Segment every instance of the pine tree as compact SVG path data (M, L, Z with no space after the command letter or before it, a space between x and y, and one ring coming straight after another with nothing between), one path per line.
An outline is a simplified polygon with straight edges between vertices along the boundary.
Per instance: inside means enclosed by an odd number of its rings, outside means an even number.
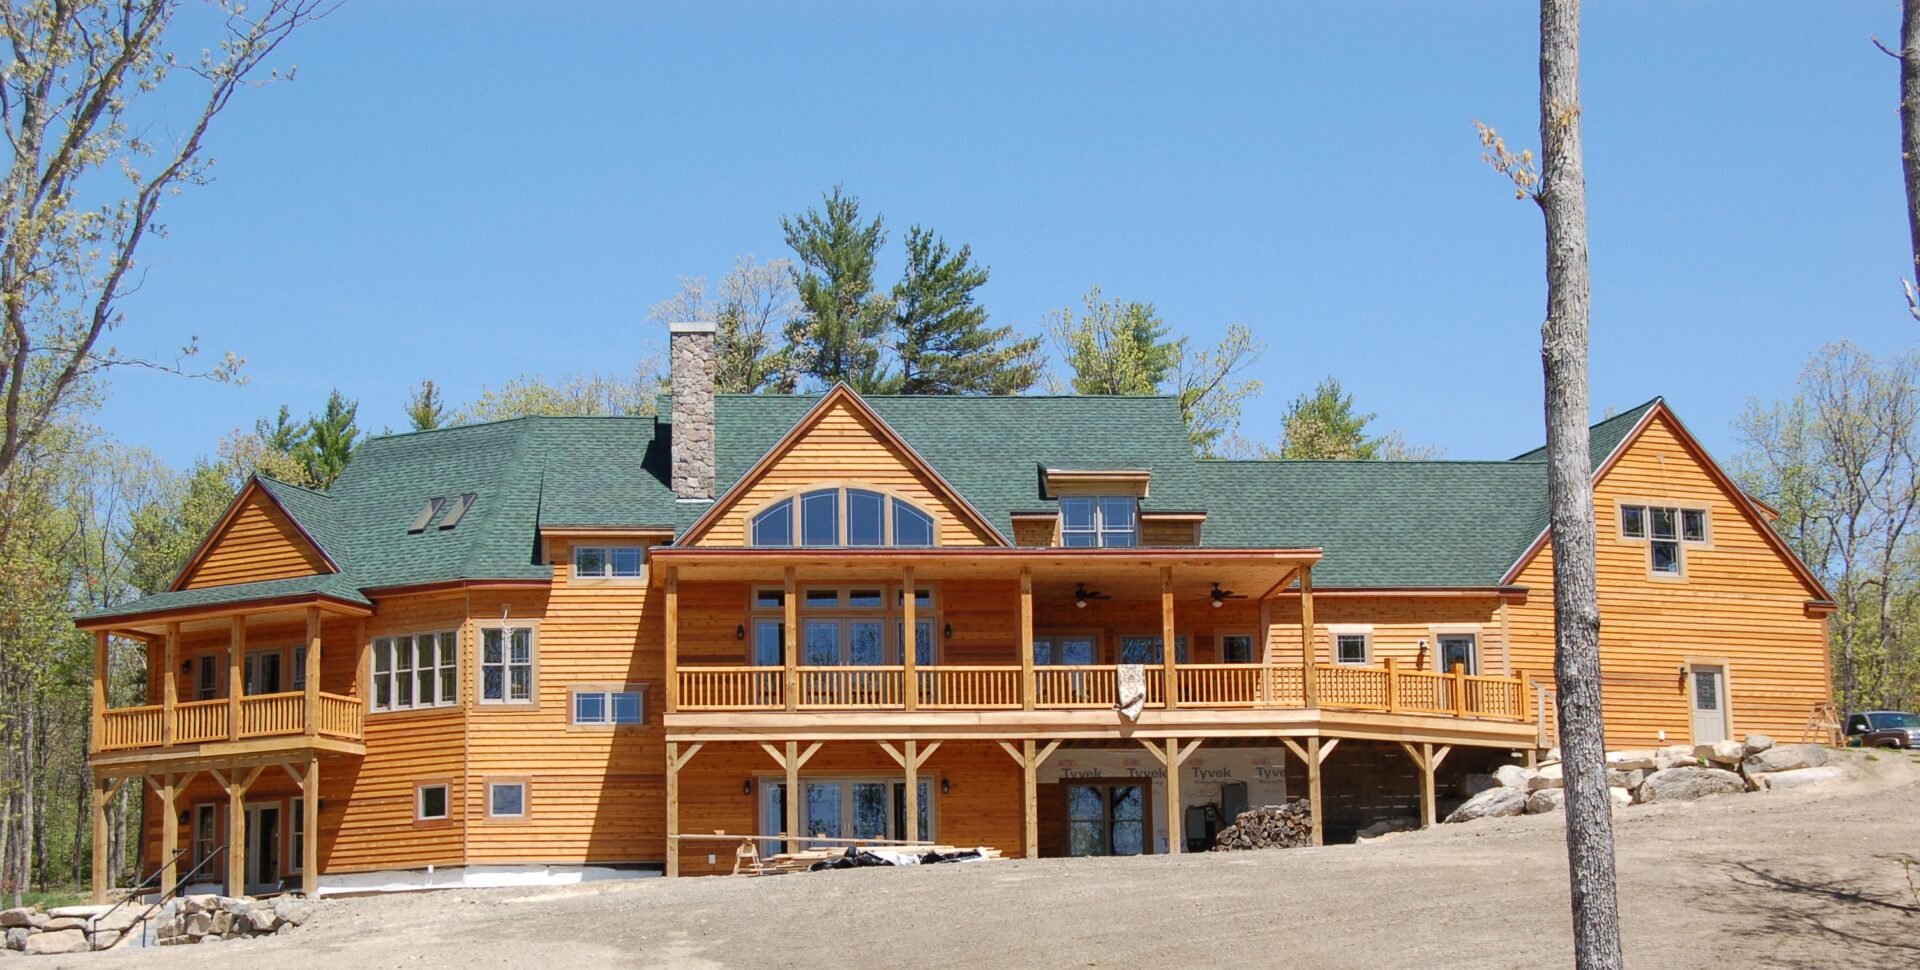
M307 433L292 453L307 469L308 477L321 488L331 487L350 461L356 448L359 432L355 422L357 403L346 400L337 389L331 393L324 412L309 419Z
M1150 303L1106 299L1097 285L1083 297L1084 313L1077 315L1067 308L1055 312L1048 326L1071 373L1067 383L1077 394L1133 395L1156 394L1173 374L1181 356L1183 340L1168 340L1169 330Z
M970 246L953 251L931 231L915 225L906 236L907 259L903 278L893 289L891 329L900 372L890 383L890 389L903 394L1017 394L1030 388L1040 376L1039 338L1013 339L1012 327L988 327L988 311L975 301L975 291L988 281L989 269L972 263Z
M1366 427L1376 415L1356 413L1352 395L1344 392L1337 379L1329 376L1319 384L1312 393L1299 396L1288 407L1283 417L1281 444L1278 457L1286 459L1328 460L1332 459L1373 460L1380 457L1382 440L1366 435Z
M411 394L405 409L413 430L418 431L438 429L444 425L448 416L441 393L432 380L424 380L419 389Z
M864 394L885 388L880 342L887 324L888 302L874 291L873 277L877 252L886 240L882 219L876 216L870 223L861 221L858 199L837 186L823 197L824 210L810 209L801 216L781 219L787 242L801 262L793 274L803 311L801 325L795 334L800 370L828 386L843 381Z

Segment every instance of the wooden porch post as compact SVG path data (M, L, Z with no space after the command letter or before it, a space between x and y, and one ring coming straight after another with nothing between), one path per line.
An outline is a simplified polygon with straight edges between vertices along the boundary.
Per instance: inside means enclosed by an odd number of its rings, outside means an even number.
M666 572L665 592L664 641L664 655L666 687L665 696L665 711L670 714L679 710L680 678L678 667L678 642L679 610L677 586L677 566L669 565ZM677 870L677 866L670 857L669 868ZM672 773L669 777L669 792L672 793Z
M181 628L178 622L167 624L165 636L164 659L162 670L162 694L163 716L161 726L163 747L172 745L175 737L178 696L178 662Z
M797 742L787 741L785 747L786 758L784 762L786 802L785 821L788 838L787 851L791 853L801 851L801 807L804 796L799 779L800 762ZM790 569L788 575L793 576Z
M1177 739L1168 738L1164 740L1164 751L1152 740L1138 739L1150 754L1163 765L1166 771L1166 780L1164 786L1169 838L1169 854L1184 853L1184 813L1180 789L1180 769L1184 762L1200 745L1204 739L1195 739L1183 746Z
M238 741L241 736L241 700L244 688L242 677L242 658L246 650L247 620L245 614L237 614L232 618L228 666L228 679L227 688L228 700L229 740Z
M106 809L111 796L111 784L109 779L97 776L93 779L91 803L93 830L91 868L91 881L92 903L106 903L109 886L109 833Z
M356 656L355 676L353 688L355 697L365 699L371 696L367 685L371 674L371 642L367 634L367 624L365 619L356 619L354 629Z
M1304 748L1300 743L1285 737L1281 739L1287 748L1306 765L1308 779L1308 794L1311 823L1311 844L1315 846L1322 845L1324 832L1322 813L1322 787L1321 764L1339 742L1337 738L1323 749L1319 736L1308 737Z
M1464 664L1455 662L1450 673L1452 690L1453 712L1455 717L1464 717L1467 712L1465 669Z
M162 825L162 845L161 849L162 869L158 889L163 894L170 893L176 886L178 874L176 855L179 849L179 825L176 806L178 790L177 775L169 772L159 776L158 792Z
M1389 657L1383 662L1386 670L1385 679L1385 686L1386 708L1387 713L1396 713L1398 704L1398 675L1396 658Z
M1058 738L1049 742L1036 752L1036 741L1026 738L1018 750L1005 740L997 742L1001 748L1021 766L1023 774L1024 836L1024 858L1038 858L1037 777L1037 766L1044 762L1061 743Z
M904 816L907 834L903 837L909 841L917 841L922 838L918 822L919 815L918 774L919 763L918 741L908 739L905 743L905 756L902 765L904 772Z
M1163 668L1164 674L1163 695L1166 709L1178 708L1179 698L1177 667L1177 650L1174 615L1173 574L1171 566L1162 566L1161 571L1161 603Z
M237 898L245 896L246 828L245 801L245 788L235 784L228 787L229 810L227 848L228 864L227 895ZM239 778L239 768L235 767L230 769L232 776L237 782Z
M302 800L302 894L310 899L317 898L320 863L318 856L319 805L320 797L320 763L318 757L310 755L301 785ZM309 683L314 681L311 673Z
M91 714L89 738L91 750L98 752L102 743L108 696L109 633L104 630L96 631L93 671L91 686Z
M917 667L917 620L916 571L914 566L909 565L904 569L903 608L903 688L904 710L909 711L917 710L919 695L919 685ZM916 797L909 779L908 797L909 813Z
M1258 704L1264 708L1273 706L1272 687L1272 666L1270 648L1271 620L1271 600L1263 596L1259 601L1258 655L1256 659L1260 667L1258 694Z
M307 650L305 660L303 701L305 733L310 739L318 734L322 633L321 611L317 606L309 606L306 611L306 628Z
M679 876L679 815L678 742L668 741L665 747L666 756L665 775L665 806L666 810L665 831L665 877L675 877Z
M1312 565L1303 565L1300 570L1302 653L1304 706L1310 709L1318 707L1317 691L1316 652L1314 638L1314 612L1312 596ZM1319 820L1316 813L1316 827ZM1319 844L1317 836L1315 844Z
M1021 691L1023 710L1034 711L1036 704L1036 680L1034 658L1034 646L1032 576L1030 567L1022 567L1020 575L1019 611L1019 645L1022 676Z
M783 641L785 710L792 711L797 710L798 690L797 663L798 659L798 620L797 581L795 567L787 566L784 571L783 595L784 611L784 632ZM794 804L794 792L789 788L789 805ZM789 846L789 851L797 851L797 845Z

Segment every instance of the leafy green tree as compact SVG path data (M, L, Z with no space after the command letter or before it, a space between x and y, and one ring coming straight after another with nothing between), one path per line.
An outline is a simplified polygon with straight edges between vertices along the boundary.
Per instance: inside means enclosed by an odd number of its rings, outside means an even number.
M1015 394L1029 389L1040 377L1040 338L1014 339L1012 327L989 327L987 310L976 302L975 291L988 281L989 269L972 263L970 246L953 251L931 231L915 225L907 234L904 278L893 288L890 327L900 373L888 382L889 389L902 394Z
M824 210L811 208L800 216L781 219L786 241L800 260L793 277L802 308L802 325L796 332L795 350L800 371L828 385L843 381L861 394L885 390L881 340L888 321L888 301L874 291L874 272L877 255L886 238L882 217L862 221L858 199L837 186L823 197Z
M323 412L309 418L306 433L292 454L306 467L308 479L321 488L330 487L347 467L357 446L359 433L356 423L357 403L346 400L338 390L333 390Z
M446 423L448 415L441 392L432 380L424 380L419 388L410 395L405 409L413 431L436 430Z
M793 393L798 381L795 346L805 325L795 286L795 264L791 260L777 259L762 263L751 254L737 258L734 267L721 279L716 293L710 293L705 277L682 277L678 294L653 306L649 318L663 324L679 321L710 320L716 322L716 389L723 393Z
M609 416L654 414L657 408L656 398L663 384L653 361L642 361L629 379L599 374L574 374L555 382L538 375L520 375L498 389L483 389L481 395L455 413L448 423L460 425L530 416Z
M1372 413L1358 413L1351 394L1344 391L1337 378L1329 377L1318 384L1313 392L1296 397L1288 406L1283 416L1280 447L1277 456L1284 459L1329 460L1374 460L1381 457L1381 439L1366 434L1367 425L1377 416Z

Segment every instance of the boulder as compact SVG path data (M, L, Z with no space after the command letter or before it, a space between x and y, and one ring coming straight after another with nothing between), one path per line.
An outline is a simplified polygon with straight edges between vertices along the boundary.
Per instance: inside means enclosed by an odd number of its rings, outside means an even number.
M34 925L34 911L29 908L15 908L11 909L0 910L0 928L28 927Z
M1696 767L1677 767L1658 771L1647 777L1640 790L1640 800L1647 803L1660 802L1689 801L1712 795L1741 793L1746 790L1745 781L1736 773L1716 768Z
M1608 782L1611 787L1630 789L1637 788L1643 781L1648 771L1638 768L1623 770L1613 767L1609 767L1607 772Z
M1493 773L1493 778L1500 787L1526 790L1530 779L1536 773L1535 769L1512 764L1499 766Z
M271 933L279 921L273 910L265 907L258 907L245 914L245 929L249 932L255 934L262 934Z
M182 929L185 936L197 938L205 936L213 932L213 916L202 909L187 915Z
M1617 809L1631 805L1633 801L1633 796L1630 789L1622 787L1610 787L1609 792L1613 808Z
M1745 753L1750 756L1772 748L1775 743L1772 737L1762 734L1750 734L1745 737L1744 745Z
M1828 757L1825 749L1816 744L1796 744L1772 747L1747 757L1742 764L1748 773L1769 773L1816 767L1826 764Z
M1530 814L1546 814L1563 810L1565 799L1565 790L1560 788L1552 788L1533 791L1528 797L1526 803L1526 812Z
M98 917L90 921L95 931L111 930L117 932L123 932L132 927L145 909L136 905L128 905Z
M189 915L206 912L214 908L219 897L211 894L195 894L181 897L182 912Z
M1837 779L1845 774L1837 764L1820 766L1767 773L1761 777L1767 789L1771 791L1782 791Z
M1450 823L1471 821L1479 818L1515 816L1526 812L1527 794L1518 789L1503 786L1486 791L1475 796L1446 816L1445 821Z
M1639 770L1648 771L1656 769L1656 752L1651 749L1632 749L1609 753L1606 758L1610 769L1625 771Z
M91 937L91 945L94 950L104 950L113 947L121 938L123 934L119 931L111 930L96 930Z
M15 951L24 949L25 943L31 932L30 928L22 926L23 927L10 927L5 929L5 949Z
M79 917L50 917L38 928L44 932L55 932L73 929L83 929L88 921Z
M1481 773L1469 773L1462 778L1456 789L1459 796L1463 798L1469 798L1483 791L1500 786L1492 775Z
M35 933L26 940L24 951L29 954L65 954L87 952L91 949L86 939L84 932L78 929L66 929Z
M1699 766L1700 760L1689 746L1669 746L1659 749L1655 754L1655 770L1664 770L1677 767Z
M1723 765L1736 769L1747 753L1743 742L1728 739L1709 744L1696 745L1693 750L1693 755L1700 760L1713 764Z
M311 917L315 907L312 901L300 897L283 895L274 901L273 910L281 921L297 926L302 925Z
M101 904L87 904L58 907L47 910L47 916L55 918L87 918L102 915L114 909L115 904L105 903ZM129 907L121 906L123 910Z
M209 932L216 935L225 935L233 930L235 923L235 918L233 914L225 911L209 914L211 918L211 928Z
M1563 764L1555 763L1538 768L1533 776L1527 781L1527 791L1535 791L1554 789L1564 788Z
M1548 750L1548 752L1540 759L1542 764L1557 763L1562 760L1562 752L1560 747L1556 745Z

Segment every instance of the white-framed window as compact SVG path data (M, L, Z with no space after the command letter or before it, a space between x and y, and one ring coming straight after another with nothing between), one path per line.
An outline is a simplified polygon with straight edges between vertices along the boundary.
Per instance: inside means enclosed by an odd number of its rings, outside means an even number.
M646 547L642 545L617 545L613 546L574 546L574 577L579 578L645 578Z
M422 821L444 820L450 818L450 786L445 783L420 785L416 789L416 819Z
M1062 545L1068 547L1131 547L1137 545L1137 499L1132 496L1065 496L1060 499L1060 514Z
M798 592L800 621L798 629L799 663L809 666L884 665L901 664L906 640L904 624L905 593L903 585L874 584L837 587L804 587ZM751 627L753 638L753 663L762 667L784 664L784 592L779 588L760 587L753 590ZM936 663L939 639L944 631L936 615L937 599L933 587L915 586L917 663Z
M291 800L289 868L290 873L302 872L303 862L305 822L304 817L304 798L296 797Z
M644 724L644 693L636 688L619 689L607 688L574 688L572 692L572 723L576 725L607 726Z
M1219 647L1220 661L1224 663L1253 663L1259 661L1255 649L1256 638L1250 634L1226 634L1219 637Z
M1620 505L1620 535L1623 540L1645 542L1648 547L1648 568L1651 575L1675 577L1684 575L1684 547L1688 545L1706 545L1710 540L1708 509L1636 503Z
M527 816L527 784L523 781L490 781L488 785L488 814L490 818L523 818Z
M390 711L450 706L458 703L458 633L453 630L375 638L372 645L373 683L372 711Z
M533 698L533 632L531 627L484 627L482 631L481 679L482 683L480 700L484 703L530 703Z
M935 523L932 516L906 499L865 488L849 486L820 488L781 500L757 513L750 522L750 538L754 546L787 547L929 547L935 545Z
M1370 633L1357 631L1355 632L1334 632L1334 661L1339 664L1364 665L1370 661Z
M1436 657L1439 672L1450 673L1456 665L1464 668L1464 674L1471 676L1478 674L1477 634L1461 632L1457 633L1439 633L1436 637L1438 645Z

